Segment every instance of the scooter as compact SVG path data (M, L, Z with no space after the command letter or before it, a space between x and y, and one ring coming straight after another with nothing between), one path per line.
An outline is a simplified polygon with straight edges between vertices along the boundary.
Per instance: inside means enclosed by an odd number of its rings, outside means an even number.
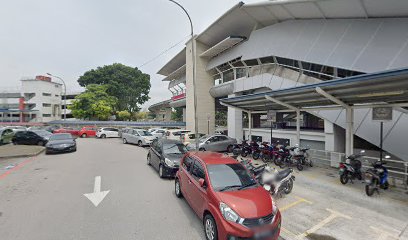
M385 190L388 189L389 185L388 180L388 170L383 166L387 163L380 161L378 161L373 164L372 163L373 168L368 169L365 174L365 183L366 181L365 191L368 196L372 196L376 190L379 193L378 189L380 188ZM389 159L390 157L389 155L384 158Z
M347 184L349 180L350 180L352 184L354 179L362 180L362 175L361 170L362 164L360 160L360 158L364 155L365 151L363 150L358 154L354 154L347 157L346 161L339 164L339 169L340 181L343 185Z
M295 176L292 175L293 171L293 169L289 168L281 171L277 171L277 170L268 166L269 167L266 167L264 172L262 175L262 181L264 189L268 191L271 195L275 195L283 193L288 194L292 191L295 179Z

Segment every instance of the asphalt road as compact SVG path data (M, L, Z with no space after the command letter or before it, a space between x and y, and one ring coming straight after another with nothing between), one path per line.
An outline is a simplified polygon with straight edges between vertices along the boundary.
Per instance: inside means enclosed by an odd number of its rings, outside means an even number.
M22 165L10 171L0 170L0 240L15 240L102 239L205 239L201 222L184 200L176 198L173 191L173 180L162 180L152 168L146 165L146 158L147 150L133 145L123 145L119 139L78 139L78 149L76 153L56 155L41 155L31 159L19 159L7 160L7 164L18 163ZM101 191L110 190L105 199L96 207L82 194L93 192L95 176L101 176Z

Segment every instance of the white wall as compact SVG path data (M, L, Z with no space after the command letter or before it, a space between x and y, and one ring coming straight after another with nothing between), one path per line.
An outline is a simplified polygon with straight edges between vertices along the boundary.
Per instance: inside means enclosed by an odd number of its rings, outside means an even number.
M37 105L31 110L38 110L36 122L47 122L61 119L61 108L62 100L61 102L62 85L57 83L38 80L22 80L22 95L29 93L33 93L36 95L30 99L26 99L25 104L33 104ZM51 104L51 107L44 107L43 104ZM43 96L43 93L51 94L51 96ZM50 114L51 116L44 117L43 114Z

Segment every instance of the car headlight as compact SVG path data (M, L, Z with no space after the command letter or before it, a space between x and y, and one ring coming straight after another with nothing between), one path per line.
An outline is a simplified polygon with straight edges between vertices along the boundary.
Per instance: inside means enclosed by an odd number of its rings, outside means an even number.
M240 217L236 212L231 209L228 205L222 202L220 204L220 210L224 218L228 221L235 222L235 223L239 223L241 218Z
M173 167L174 166L174 162L167 158L165 158L165 164L170 167Z

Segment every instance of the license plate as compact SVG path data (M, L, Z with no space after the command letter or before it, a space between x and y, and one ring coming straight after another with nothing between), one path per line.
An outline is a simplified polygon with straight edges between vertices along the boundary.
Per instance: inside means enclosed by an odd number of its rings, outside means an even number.
M269 231L263 231L255 233L254 238L257 239L263 239L267 237L271 237L272 235L272 230L267 230Z

